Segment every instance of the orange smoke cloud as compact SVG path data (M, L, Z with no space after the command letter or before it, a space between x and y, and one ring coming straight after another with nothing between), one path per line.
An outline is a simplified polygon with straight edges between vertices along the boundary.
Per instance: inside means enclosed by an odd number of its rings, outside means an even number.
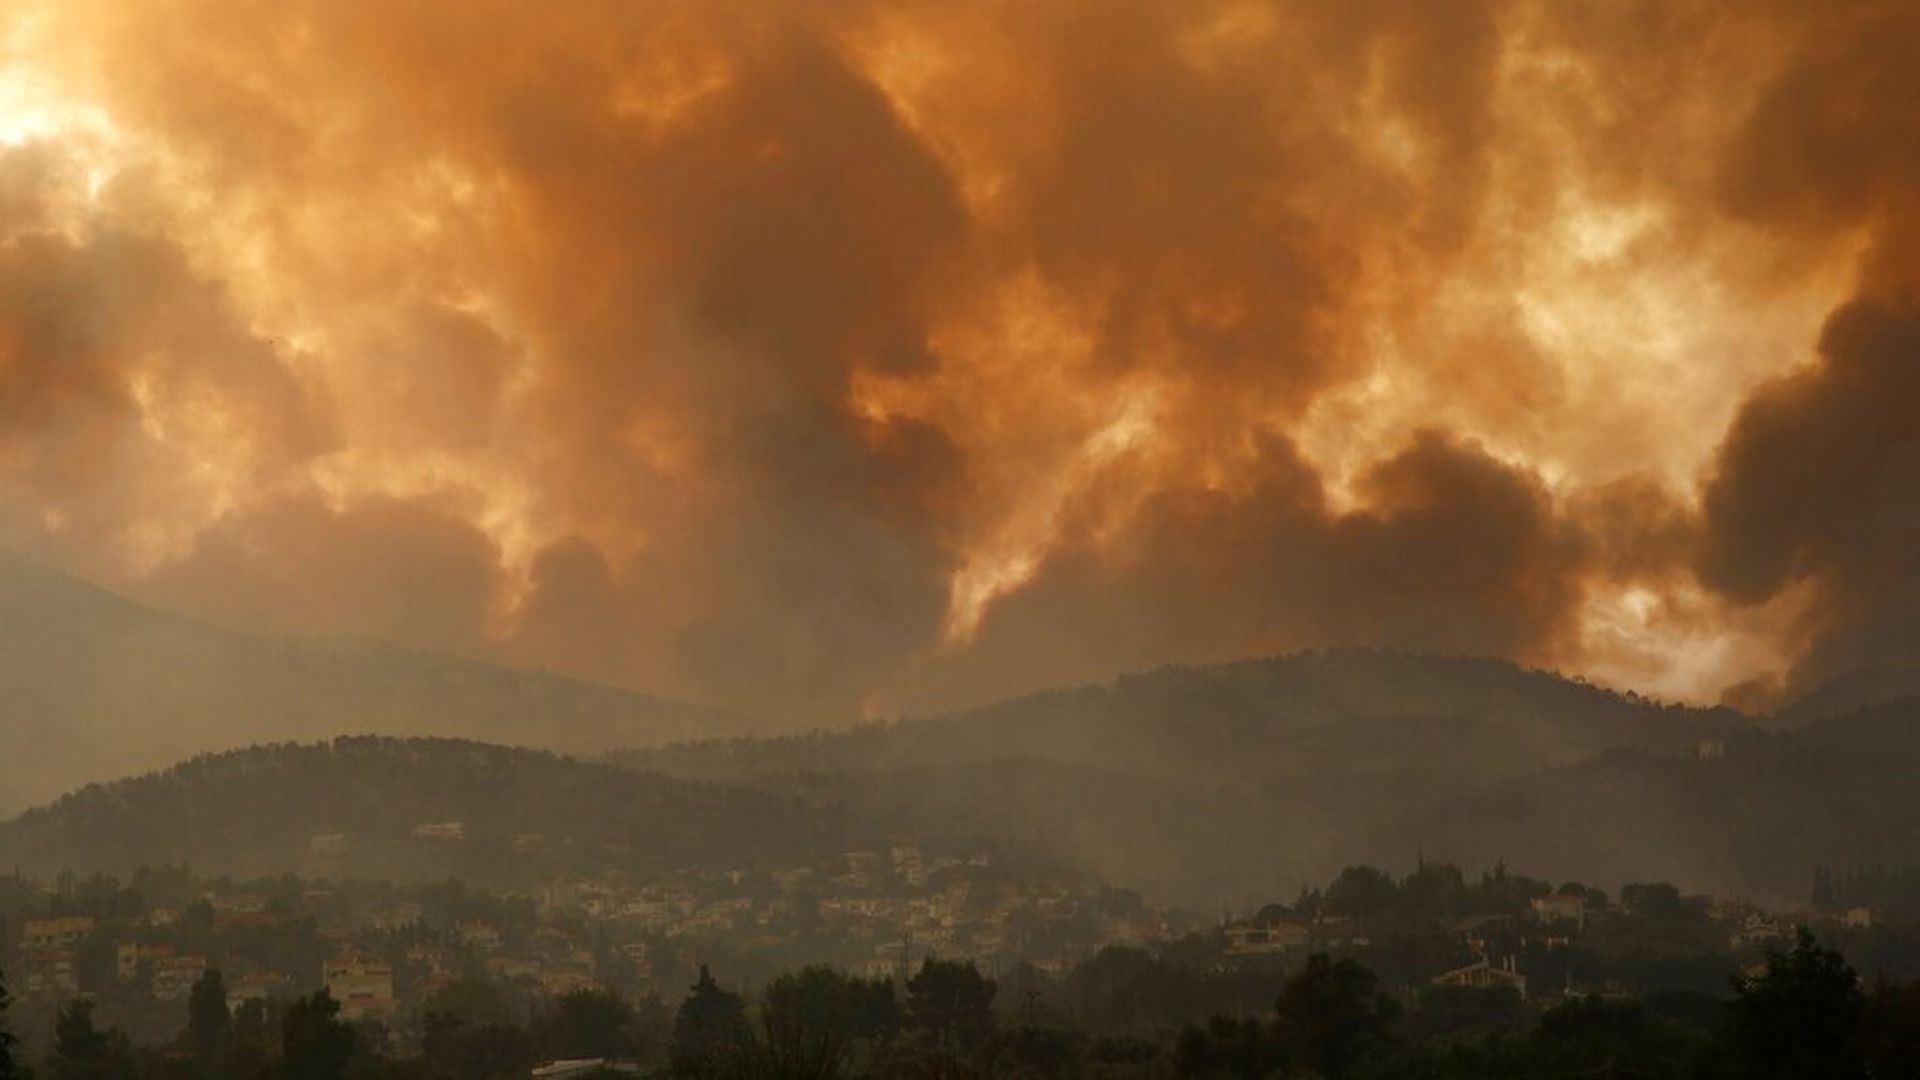
M0 16L0 538L167 603L248 626L378 636L816 720L875 706L946 704L1146 664L1342 642L1495 653L1696 699L1753 677L1912 661L1918 642L1873 633L1910 610L1916 566L1803 524L1809 500L1769 480L1783 460L1809 460L1854 479L1804 488L1841 503L1821 529L1911 529L1865 509L1910 491L1910 425L1835 420L1855 402L1906 392L1915 180L1911 12L1899 5L1153 3L521 4L125 3L31 0ZM1823 452L1831 429L1874 444ZM1827 316L1858 291L1869 313Z

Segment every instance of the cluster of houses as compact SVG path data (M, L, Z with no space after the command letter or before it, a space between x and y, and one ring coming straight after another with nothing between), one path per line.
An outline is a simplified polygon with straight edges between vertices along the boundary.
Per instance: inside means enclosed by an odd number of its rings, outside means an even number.
M903 843L776 871L677 871L649 879L560 880L490 899L505 915L455 915L426 901L424 891L301 882L298 901L228 887L207 892L195 903L195 934L176 933L182 912L150 907L132 922L72 914L23 921L9 972L15 995L55 1002L98 990L103 977L163 1003L184 1000L209 966L220 965L230 999L285 997L326 986L348 1020L388 1021L459 979L481 977L544 998L615 982L676 995L689 971L723 953L830 962L865 974L905 979L929 957L970 960L992 973L1023 963L1059 975L1107 944L1151 945L1207 929L1191 917L1113 890L1003 870L985 853L930 853ZM1602 930L1621 909L1588 890L1570 888L1535 898L1521 912L1460 918L1445 928L1462 962L1426 977L1432 986L1511 990L1528 997L1530 957L1579 943L1599 918ZM1222 963L1294 963L1315 952L1365 952L1380 928L1324 912L1299 912L1274 904L1254 917L1215 925ZM1795 920L1740 902L1697 897L1687 901L1744 964L1791 940ZM304 948L277 954L311 956L318 962L250 962L222 944L244 935L257 942L302 935ZM413 830L431 841L459 843L459 822L432 822ZM1872 926L1871 911L1821 912L1821 918L1853 927ZM309 850L321 858L344 850L339 837L315 836Z
M788 868L757 877L742 871L704 874L686 873L646 884L570 880L545 886L536 894L542 920L561 921L574 914L632 942L623 955L650 978L653 958L645 941L725 939L737 950L779 950L800 940L832 943L838 959L868 975L900 977L930 956L974 961L988 971L1022 960L1045 969L1061 967L1107 944L1158 941L1191 930L1192 924L1174 911L1133 903L1115 904L1107 891L1055 880L996 875L988 854L930 856L915 845L896 845L884 850L847 852L831 864Z
M163 940L180 919L177 911L155 908L130 924L107 925L94 915L65 915L23 921L15 950L11 989L23 999L59 1003L101 989L98 975L89 983L86 969L101 970L104 962L86 963L87 954L111 960L110 979L121 988L137 987L147 996L162 1002L184 1001L212 963L206 953ZM216 933L244 928L273 930L278 918L264 911L264 898L210 894ZM230 998L281 996L302 981L279 973L239 970L224 975Z
M652 986L671 998L690 972L716 954L807 956L873 975L904 978L930 956L974 961L992 971L1023 961L1062 970L1107 944L1163 941L1197 928L1177 913L1143 904L1130 894L1006 871L986 853L929 853L905 843L776 871L678 871L649 879L560 880L494 898L515 914L455 916L425 900L423 890L371 890L307 879L293 901L261 889L216 888L198 897L192 934L185 932L181 911L149 907L135 919L99 920L89 914L29 920L22 926L11 977L16 995L58 1003L102 988L102 964L82 964L83 951L112 950L116 984L161 1001L184 1000L209 966L220 966L230 1000L292 996L325 985L347 1019L389 1021L459 978L483 977L546 998L610 982L616 964L626 985ZM277 949L275 956L320 956L310 971L304 962L251 960L225 945L243 937L256 942L301 939L302 949ZM458 842L459 822L434 822L414 831L437 841ZM315 836L308 851L324 859L345 850L341 837Z
M1430 986L1481 990L1506 989L1525 1001L1530 993L1525 957L1532 953L1569 947L1581 941L1591 918L1620 910L1596 905L1595 894L1574 887L1531 899L1524 913L1467 916L1454 921L1446 930L1466 961L1428 977ZM1336 950L1359 951L1371 946L1368 930L1348 917L1298 913L1276 905L1251 918L1230 921L1222 928L1223 956L1229 960L1262 957L1299 959L1310 953ZM1701 896L1686 899L1689 908L1701 914L1724 937L1727 950L1750 976L1764 969L1766 952L1791 945L1798 924L1818 921L1859 929L1874 925L1874 914L1866 908L1788 914L1771 912L1749 902ZM1561 993L1590 992L1596 988L1555 985Z

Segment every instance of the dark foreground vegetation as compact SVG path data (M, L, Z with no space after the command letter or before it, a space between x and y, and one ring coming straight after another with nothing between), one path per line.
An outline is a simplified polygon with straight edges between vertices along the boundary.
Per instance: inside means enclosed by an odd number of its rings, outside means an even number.
M1920 1076L1920 983L1864 983L1844 959L1803 931L1791 947L1772 951L1762 968L1736 982L1726 1003L1704 1010L1686 1003L1599 995L1573 996L1535 1013L1498 990L1461 992L1447 1006L1470 1024L1449 1034L1418 1034L1367 966L1317 953L1286 981L1270 1007L1146 1034L1105 1031L1064 1021L1030 995L1009 1012L1000 986L971 965L930 959L902 986L815 966L779 977L751 1001L722 987L705 968L675 1011L651 997L637 1004L613 990L584 989L562 996L519 1025L498 993L484 981L458 981L437 994L402 1037L345 1023L326 991L278 1004L255 999L231 1005L218 970L208 971L195 985L176 1039L138 1047L120 1030L97 1024L91 1002L78 998L58 1014L51 1054L29 1064L11 1033L0 1035L0 1079L41 1075L61 1080L144 1080L148 1078L515 1078L547 1075L724 1078L988 1077L1051 1078L1428 1078L1645 1077L1807 1080Z

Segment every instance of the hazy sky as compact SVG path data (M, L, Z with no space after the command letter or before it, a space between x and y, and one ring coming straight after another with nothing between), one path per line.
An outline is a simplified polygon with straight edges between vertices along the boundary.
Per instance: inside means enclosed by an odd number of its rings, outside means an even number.
M371 636L809 719L962 702L1144 666L1348 642L1503 655L1669 696L1748 701L1849 666L1920 661L1920 61L1920 7L1908 2L908 2L11 0L0 8L0 539L138 597L246 628Z

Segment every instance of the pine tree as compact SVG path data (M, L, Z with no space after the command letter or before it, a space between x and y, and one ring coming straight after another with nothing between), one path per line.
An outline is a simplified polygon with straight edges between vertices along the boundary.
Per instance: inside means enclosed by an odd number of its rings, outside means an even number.
M670 1053L674 1073L678 1076L701 1078L720 1076L737 1060L751 1038L741 997L721 988L706 966L701 965L697 982L682 1003L676 1016Z

